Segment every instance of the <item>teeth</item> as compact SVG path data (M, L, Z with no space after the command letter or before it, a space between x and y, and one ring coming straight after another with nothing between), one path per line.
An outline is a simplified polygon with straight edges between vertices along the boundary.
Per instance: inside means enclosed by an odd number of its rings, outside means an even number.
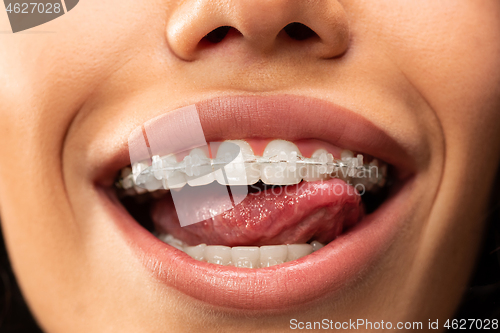
M349 159L354 157L354 153L352 151L348 150L343 150L341 153L341 158L342 160Z
M255 156L251 147L246 141L240 140L229 140L222 143L219 147L216 159L221 160L227 163L233 161L223 168L225 170L218 170L215 175L216 180L223 185L252 185L259 181L260 177L260 169L257 165L245 163L243 161L254 160ZM234 145L237 145L240 149L240 154L237 156L233 156L235 152Z
M196 246L185 246L184 248L184 252L193 258L200 261L203 261L205 257L204 254L205 250L207 246L206 244L200 244Z
M358 166L362 166L363 164L363 155L359 154L357 156L357 164Z
M121 178L123 181L123 187L126 188L130 188L134 186L133 180L130 176L132 173L132 169L129 167L127 167L121 170Z
M162 178L162 172L163 162L158 155L156 155L152 157L152 169L154 177L158 180L161 180Z
M160 235L158 238L164 242L182 251L184 250L184 243L180 240L176 238L169 234Z
M187 183L191 186L199 186L206 185L211 183L215 180L214 176L212 172L211 161L207 156L203 150L199 148L195 148L190 151L189 155L185 157L184 162L185 160L186 167Z
M132 170L133 178L134 183L138 185L142 183L139 179L138 181L139 175L142 173L140 172L144 170L149 166L145 163L139 162L138 163L134 163L132 166Z
M358 159L354 157L354 153L352 151L348 150L343 150L341 153L341 158L343 162L347 165L347 169L342 170L342 174L344 178L350 177L354 177L356 173L357 170L355 168L358 164Z
M166 189L174 189L181 188L185 186L187 182L186 175L180 171L175 171L168 175L166 181L167 181L166 185L164 182L165 188Z
M303 172L303 179L306 181L315 181L328 178L327 169L326 171L326 166L318 165L308 165L304 167ZM320 156L325 156L326 158L327 152L327 151L323 149L318 149L320 150L316 150L312 155L311 158L315 160L320 160Z
M313 241L312 243L311 241L311 244L313 251L314 252L320 249L325 246L323 244L317 241Z
M288 245L287 246L287 260L285 261L290 261L298 259L307 255L313 252L313 248L312 245L308 244L290 244Z
M204 253L205 260L209 263L217 264L222 265L229 265L231 262L232 257L231 248L226 246L216 246L210 245L212 246L206 246Z
M164 171L163 183L164 189L174 189L181 188L187 184L186 174L180 171ZM171 154L162 158L163 168L168 168L177 165L177 161L175 155Z
M182 162L177 162L175 154L162 157L156 155L152 157L151 166L143 162L133 163L131 173L129 168L123 169L121 177L117 185L125 190L143 188L135 193L153 192L159 189L176 189L181 188L187 184L191 186L201 186L209 184L215 180L222 185L253 185L261 179L267 185L290 185L297 184L303 179L310 182L337 177L353 185L360 184L369 191L376 185L381 188L385 183L387 175L387 164L382 164L379 168L379 162L375 159L368 164L364 164L362 155L356 154L349 150L342 150L340 160L335 158L324 149L317 149L310 158L303 157L295 143L283 140L274 140L269 142L264 151L263 156L255 156L249 143L243 140L229 140L221 143L217 152L217 157L213 160L207 157L208 147L192 149ZM131 196L135 192L129 192Z
M287 245L275 245L271 246L260 246L260 267L268 267L280 264L286 262L287 256Z
M272 140L266 147L263 154L263 157L268 157L272 161L280 161L269 165L261 165L261 179L265 184L272 185L290 185L299 183L301 180L301 167L297 167L297 156L301 155L296 145L291 142L283 140Z
M162 181L157 179L154 177L147 177L147 178L144 183L144 187L150 192L155 191L163 187Z
M152 163L152 169L154 177L147 177L144 182L144 186L149 192L154 191L163 188L161 169L162 167L162 161L159 156L153 156Z
M232 261L233 265L237 267L248 268L255 268L259 267L260 251L259 247L233 247L231 250L232 257Z
M225 246L201 244L194 246L189 246L180 240L168 234L161 234L156 237L164 242L184 252L196 260L203 261L210 263L228 266L229 265L242 268L261 268L268 267L299 259L315 251L324 246L320 243L315 241L310 244L297 244L281 245L263 246L259 247L255 246L243 246L229 247Z

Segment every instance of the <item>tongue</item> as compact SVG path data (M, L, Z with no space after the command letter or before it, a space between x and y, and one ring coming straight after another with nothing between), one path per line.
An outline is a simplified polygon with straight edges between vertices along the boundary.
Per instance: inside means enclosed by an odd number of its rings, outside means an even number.
M171 197L166 197L157 201L152 207L152 217L156 230L161 233L168 233L190 245L195 245L203 243L210 245L243 246L254 246L284 244L305 243L312 240L316 240L322 243L328 243L339 235L344 230L359 221L364 211L360 196L353 187L338 179L331 179L326 181L312 182L303 182L299 184L270 189L249 195L239 204L215 217L192 225L181 227Z

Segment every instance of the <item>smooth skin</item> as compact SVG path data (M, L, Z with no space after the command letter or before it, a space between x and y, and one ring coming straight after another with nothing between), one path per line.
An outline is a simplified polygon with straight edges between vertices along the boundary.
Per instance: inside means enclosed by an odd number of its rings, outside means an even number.
M379 1L211 0L159 1L114 0L106 1L86 0L64 16L26 32L11 34L6 12L0 9L0 206L2 227L12 264L23 293L35 317L45 332L194 332L202 329L206 332L288 331L291 317L305 322L327 318L339 321L362 318L374 321L423 321L452 318L472 272L485 224L488 201L500 156L500 2L496 0L383 0ZM294 94L319 98L345 106L376 124L411 150L421 151L410 201L412 207L404 231L391 246L387 256L373 266L366 277L332 298L283 312L266 314L236 313L205 305L155 281L132 253L105 212L94 188L95 171L105 157L125 144L130 131L162 110L170 110L216 96ZM301 42L289 39L282 29L290 22L300 22L312 29L318 36ZM201 39L214 28L226 25L236 28L220 44L211 45Z

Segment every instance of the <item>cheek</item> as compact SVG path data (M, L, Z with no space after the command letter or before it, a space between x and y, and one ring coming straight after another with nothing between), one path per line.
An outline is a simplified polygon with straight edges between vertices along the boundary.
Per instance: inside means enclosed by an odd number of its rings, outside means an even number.
M399 36L402 42L396 44L402 51L397 57L402 59L399 66L406 75L410 76L416 87L439 118L448 141L457 141L466 146L470 143L476 145L484 141L490 141L497 136L491 124L499 123L500 117L499 107L500 83L500 3L496 1L464 1L459 4L452 1L442 1L437 5L429 5L429 11L423 12L408 24L403 36Z
M67 131L83 103L104 80L129 60L137 51L129 45L142 46L137 41L147 42L143 31L129 22L134 18L146 26L148 21L141 18L136 1L116 1L105 8L96 1L81 2L76 10L38 28L31 29L36 33L0 35L0 131L1 135L0 154L0 201L2 205L2 228L16 276L30 304L36 304L38 311L56 313L56 304L47 304L47 298L71 301L71 290L77 290L80 280L68 277L68 272L79 272L79 264L85 260L82 238L77 227L66 194L64 168L61 158ZM0 30L10 30L6 16L0 18ZM48 289L40 288L41 285L54 286ZM43 31L56 31L49 34Z
M86 100L111 75L134 57L144 45L152 42L145 37L148 25L162 27L153 20L160 19L160 15L144 18L148 6L141 7L133 0L126 1L108 1L105 7L99 1L88 1L80 3L77 10L31 30L32 33L1 36L0 61L0 130L3 143L0 147L0 154L4 157L0 167L6 180L2 187L29 188L30 194L34 192L34 184L40 184L42 176L48 187L64 189L61 162L62 147L70 125ZM7 15L0 17L0 27L10 30ZM21 173L23 177L12 176L13 167ZM43 194L46 188L42 188L39 195Z
M408 79L433 111L441 127L446 143L447 154L452 153L455 147L460 147L462 158L475 153L484 143L491 145L497 155L499 140L496 128L491 125L500 123L500 2L491 0L457 2L448 0L436 1L389 1L378 1L374 6L359 7L360 20L354 20L354 24L360 28L358 34L366 40L370 35L375 47L382 49ZM381 22L376 30L370 24L365 26L364 21L373 22Z

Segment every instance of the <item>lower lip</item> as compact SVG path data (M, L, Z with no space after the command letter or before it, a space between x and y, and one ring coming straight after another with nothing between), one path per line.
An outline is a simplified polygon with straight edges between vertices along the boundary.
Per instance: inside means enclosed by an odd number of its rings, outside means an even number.
M216 306L233 310L254 310L259 311L282 310L340 294L345 289L366 275L378 260L382 258L398 235L403 226L404 212L408 212L407 205L411 187L409 179L402 187L373 213L367 216L353 228L316 252L297 260L268 268L248 269L210 264L193 259L186 254L160 241L131 217L121 204L110 201L110 197L104 190L100 191L106 202L112 217L128 244L147 270L160 282L198 300Z

